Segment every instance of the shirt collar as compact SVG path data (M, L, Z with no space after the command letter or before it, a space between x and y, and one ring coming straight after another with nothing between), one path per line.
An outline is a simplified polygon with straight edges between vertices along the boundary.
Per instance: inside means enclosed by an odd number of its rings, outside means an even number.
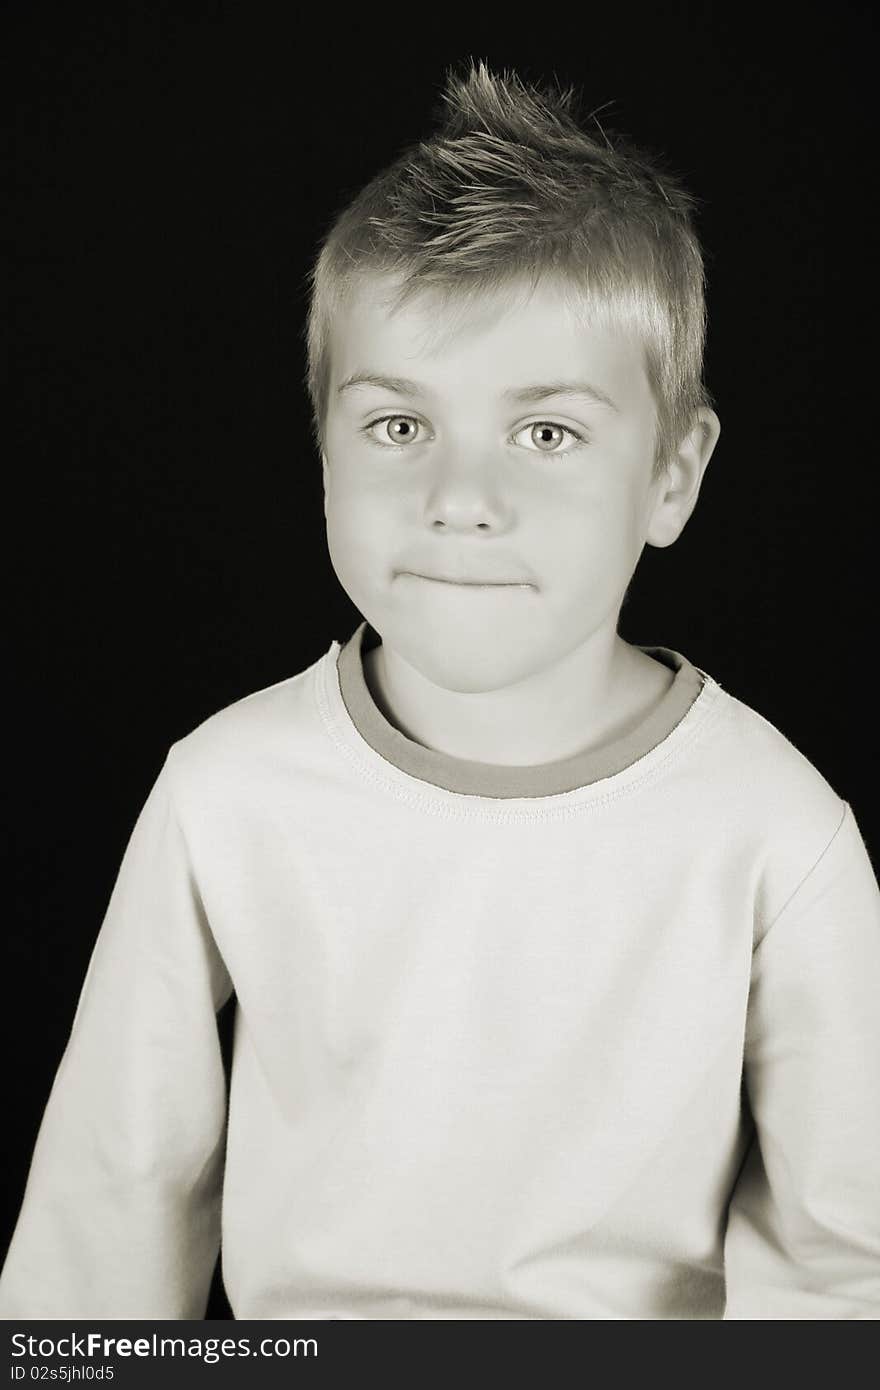
M635 729L602 747L585 750L558 761L526 766L504 766L457 758L415 742L390 724L377 706L364 677L363 656L382 641L379 635L364 620L338 652L337 664L340 692L347 711L360 736L376 753L407 774L450 791L486 797L541 797L567 792L611 776L627 768L659 744L683 718L701 691L706 676L681 654L665 646L635 646L676 672L671 686Z

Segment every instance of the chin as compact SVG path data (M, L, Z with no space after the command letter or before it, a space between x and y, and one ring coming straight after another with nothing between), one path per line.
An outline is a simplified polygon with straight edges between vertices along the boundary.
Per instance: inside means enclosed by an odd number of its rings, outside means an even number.
M422 640L409 647L398 647L399 654L428 681L435 686L453 692L467 694L486 693L506 688L530 676L540 666L540 656L524 649L521 631L511 643L488 641L488 634L482 633L476 641L464 641L460 634L450 643Z

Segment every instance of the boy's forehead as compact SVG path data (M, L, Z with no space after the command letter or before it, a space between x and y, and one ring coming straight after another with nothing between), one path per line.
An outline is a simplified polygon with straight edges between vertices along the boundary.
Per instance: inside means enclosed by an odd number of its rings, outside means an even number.
M422 340L427 351L432 345L439 349L468 332L474 334L491 327L523 305L528 295L524 286L516 284L493 290L482 288L459 291L427 285L410 292L404 304L398 301L402 283L399 277L386 274L362 272L350 286L333 325L342 346L345 338L361 331L371 334L379 333L391 340Z
M637 337L594 313L591 306L570 287L547 279L533 286L521 279L499 288L470 290L464 293L422 287L401 306L397 301L401 282L390 275L362 273L351 287L330 327L332 375L338 385L355 372L413 376L415 362L438 370L473 352L501 377L520 376L534 380L570 375L577 362L593 374L606 372L608 390L631 391L634 377L644 377L644 350Z

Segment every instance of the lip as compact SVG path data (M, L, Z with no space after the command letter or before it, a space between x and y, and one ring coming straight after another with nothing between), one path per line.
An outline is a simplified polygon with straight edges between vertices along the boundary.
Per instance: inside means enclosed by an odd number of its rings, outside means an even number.
M442 576L413 571L403 570L398 573L403 576L413 577L432 583L438 583L453 587L494 588L534 588L531 582L514 580L501 580L459 577Z
M428 575L410 571L401 571L401 574L421 579L428 582L442 584L454 587L466 587L486 589L493 588L533 588L532 584L522 581L506 581L460 578L454 578L432 575Z

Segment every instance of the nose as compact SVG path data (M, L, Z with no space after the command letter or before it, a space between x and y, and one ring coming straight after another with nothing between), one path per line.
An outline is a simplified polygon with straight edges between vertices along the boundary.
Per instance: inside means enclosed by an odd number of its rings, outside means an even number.
M500 487L496 471L487 460L457 454L437 461L433 471L425 503L425 522L433 530L495 532L504 530L510 524L511 508Z

